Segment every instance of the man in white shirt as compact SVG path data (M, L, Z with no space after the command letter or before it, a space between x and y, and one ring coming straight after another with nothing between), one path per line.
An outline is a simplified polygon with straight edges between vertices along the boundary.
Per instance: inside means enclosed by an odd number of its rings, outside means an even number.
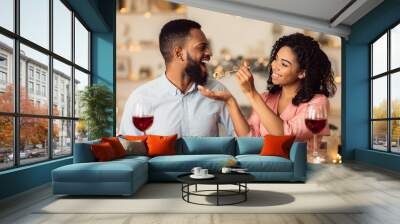
M211 53L207 40L198 23L184 19L180 19L171 21L164 25L159 36L159 44L161 53L165 61L166 67L166 72L158 78L143 85L133 91L126 102L120 125L120 134L125 135L142 135L143 133L136 128L131 121L135 111L136 102L142 102L151 103L153 108L154 118L153 124L146 132L146 134L165 135L169 135L178 134L179 137L188 136L219 136L218 123L221 123L227 131L227 135L233 135L233 128L229 113L223 102L211 99L204 96L197 90L197 85L202 85L211 90L222 90L226 88L215 80L209 79L205 62L210 61Z

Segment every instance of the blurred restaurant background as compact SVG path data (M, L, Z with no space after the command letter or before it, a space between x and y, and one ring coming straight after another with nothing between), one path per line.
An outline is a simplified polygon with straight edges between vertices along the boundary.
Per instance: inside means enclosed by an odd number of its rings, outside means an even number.
M269 55L274 43L279 37L296 32L304 33L316 39L331 61L337 87L337 94L330 101L329 126L331 130L331 136L323 138L320 153L331 159L337 155L340 144L341 114L341 41L340 37L312 31L285 26L207 10L196 8L161 0L119 0L117 8L117 97L117 130L118 130L125 103L131 92L139 86L163 74L165 70L164 62L158 47L158 35L163 25L170 20L181 18L191 19L200 23L203 31L208 39L213 54L209 68L209 75L219 72L231 70L237 66L244 60L250 62L251 69L254 75L256 87L259 92L266 92L266 67L269 61ZM251 108L249 103L241 92L234 76L228 76L219 80L231 91L238 101L243 111L247 116Z

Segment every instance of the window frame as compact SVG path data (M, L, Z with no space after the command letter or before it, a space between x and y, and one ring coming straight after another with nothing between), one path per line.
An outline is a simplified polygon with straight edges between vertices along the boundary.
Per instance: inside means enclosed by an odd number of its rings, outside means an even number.
M369 100L369 126L370 124L369 132L370 130L369 139L369 150L384 152L398 155L400 152L392 152L392 122L400 120L400 117L392 117L392 102L391 93L392 89L391 82L392 76L399 72L400 72L400 67L391 69L391 30L397 26L400 26L400 20L393 24L383 32L380 34L368 44L369 48ZM386 107L387 113L386 118L373 118L373 81L377 79L382 77L386 77L387 95L387 103ZM386 71L382 73L374 75L373 72L373 44L383 36L386 34L387 36L387 64ZM376 121L386 121L387 131L386 146L386 151L381 150L374 148L373 123Z
M14 81L14 108L13 112L4 112L0 111L0 116L8 117L12 117L13 121L13 151L14 157L13 166L0 168L0 172L21 167L45 162L50 160L59 159L72 156L74 151L76 121L80 118L75 116L75 108L72 106L70 115L63 116L53 115L53 58L71 67L71 102L73 106L75 102L75 90L74 86L75 78L75 69L87 74L89 78L88 86L92 86L91 52L92 46L91 42L92 32L83 20L72 8L65 0L59 0L71 13L70 24L71 22L71 59L67 59L53 51L53 31L54 33L53 24L54 19L53 16L53 0L48 0L49 6L49 48L47 49L27 39L20 35L20 0L13 0L14 19L14 32L0 26L0 34L13 40L14 47L12 56L13 58L12 69ZM48 56L49 60L48 65L48 78L45 89L49 93L45 93L48 97L48 111L46 115L21 113L20 108L20 87L21 83L20 76L20 43ZM20 157L20 118L43 118L47 119L48 125L47 147L48 155L41 160L36 162L21 164ZM58 120L71 121L71 153L67 155L57 156L52 155L54 151L53 142L53 123ZM75 63L75 18L81 23L88 32L88 70ZM43 71L39 72L39 80L36 79L36 70L34 67L33 74L32 80L28 71L26 77L27 82L32 81L35 89L36 82L42 84L41 75ZM30 66L28 62L26 70L29 71ZM37 95L42 97L42 94Z

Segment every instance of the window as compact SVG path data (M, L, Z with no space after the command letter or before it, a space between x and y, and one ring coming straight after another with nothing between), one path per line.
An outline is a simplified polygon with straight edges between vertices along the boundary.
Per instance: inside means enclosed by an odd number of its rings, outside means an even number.
M14 46L13 40L0 33L0 73L2 77L0 82L2 82L0 85L0 113L12 113L14 110L14 86L13 79L14 73L11 64L13 56ZM0 14L3 12L3 8L0 9ZM2 144L0 142L0 148L2 148ZM0 21L3 17L0 15ZM0 134L0 139L2 137ZM1 161L0 159L0 165ZM5 84L4 82L5 79ZM1 165L0 166L1 170Z
M71 66L69 66L55 59L53 61L54 66L53 75L54 81L53 85L53 89L55 94L53 96L53 104L57 104L59 103L58 99L60 99L63 104L64 102L64 96L67 96L67 100L71 102L67 102L70 106L72 103L72 91L71 89L65 89L64 85L67 83L72 84L72 70ZM66 109L65 114L61 112L62 116L65 116L72 117L72 107L71 109L70 107ZM59 114L60 112L58 108L55 110L53 110L53 114ZM59 93L61 94L60 98L57 97L59 97Z
M7 56L3 54L0 54L0 67L3 68L7 68Z
M38 95L39 97L40 93L40 84L36 84L36 95Z
M36 69L36 80L39 81L40 81L40 70Z
M5 72L1 71L0 72L0 84L5 85L7 84L7 74Z
M20 0L20 32L22 36L43 47L47 49L49 48L49 13L44 13L49 11L49 0L34 0L36 1L28 0Z
M0 136L2 137L0 141L0 149L1 147L0 156L0 169L4 169L11 168L14 166L14 143L13 138L14 140L14 134L13 129L14 131L13 117L11 116L4 116L0 114L0 122L1 126L0 131Z
M71 153L72 135L72 124L71 120L65 120L55 119L57 120L53 120L53 142L54 148L53 153L53 157L59 157L72 154Z
M54 34L54 52L59 55L69 60L71 60L72 37L71 32L72 34L72 25L71 21L72 17L72 12L59 0L53 0L53 5L54 9L53 13L54 17L53 21L54 25L53 36Z
M0 91L4 92L5 90L6 92L7 78L7 56L4 54L0 53Z
M34 92L34 83L31 81L29 81L28 84L28 92L29 94L33 94Z
M42 85L42 96L46 97L46 86Z
M7 82L7 88L3 92L0 84L0 170L10 169L29 164L41 162L65 156L72 155L77 130L81 139L87 139L86 125L76 126L79 116L74 106L79 98L78 94L80 90L73 87L80 87L90 85L90 33L86 26L75 14L66 1L58 0L0 0L0 26L5 29L0 29L0 83ZM19 80L19 87L15 88L14 76ZM15 26L17 26L14 31L14 22L19 21ZM19 94L15 94L15 90L19 90ZM14 58L20 58L16 63ZM17 128L18 132L12 132Z
M28 75L30 80L33 80L34 78L34 74L33 67L31 66L29 66Z
M79 117L81 112L81 108L79 106L80 100L79 98L81 90L82 92L85 88L85 87L89 85L89 75L80 71L76 70L75 73L75 116L78 117Z
M371 57L371 79L370 77L371 87L371 149L395 153L400 153L400 92L397 87L400 86L400 23L398 25L390 29L378 38L370 45Z
M13 22L14 12L13 8L14 8L13 4L14 0L1 0L0 9L0 26L11 31L15 30L14 29L14 25Z
M75 46L75 60L77 64L86 69L90 68L89 67L89 33L79 20L75 17L75 41L76 39Z

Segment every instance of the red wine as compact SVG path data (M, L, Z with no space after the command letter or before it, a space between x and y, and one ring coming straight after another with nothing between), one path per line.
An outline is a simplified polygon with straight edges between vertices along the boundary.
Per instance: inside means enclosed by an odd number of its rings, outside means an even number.
M308 129L314 134L317 134L323 130L323 129L326 125L327 120L325 119L316 119L318 120L310 119L305 119L305 124Z
M135 127L141 131L143 132L150 128L153 122L154 118L153 116L147 116L141 117L133 116L132 119L132 121Z

